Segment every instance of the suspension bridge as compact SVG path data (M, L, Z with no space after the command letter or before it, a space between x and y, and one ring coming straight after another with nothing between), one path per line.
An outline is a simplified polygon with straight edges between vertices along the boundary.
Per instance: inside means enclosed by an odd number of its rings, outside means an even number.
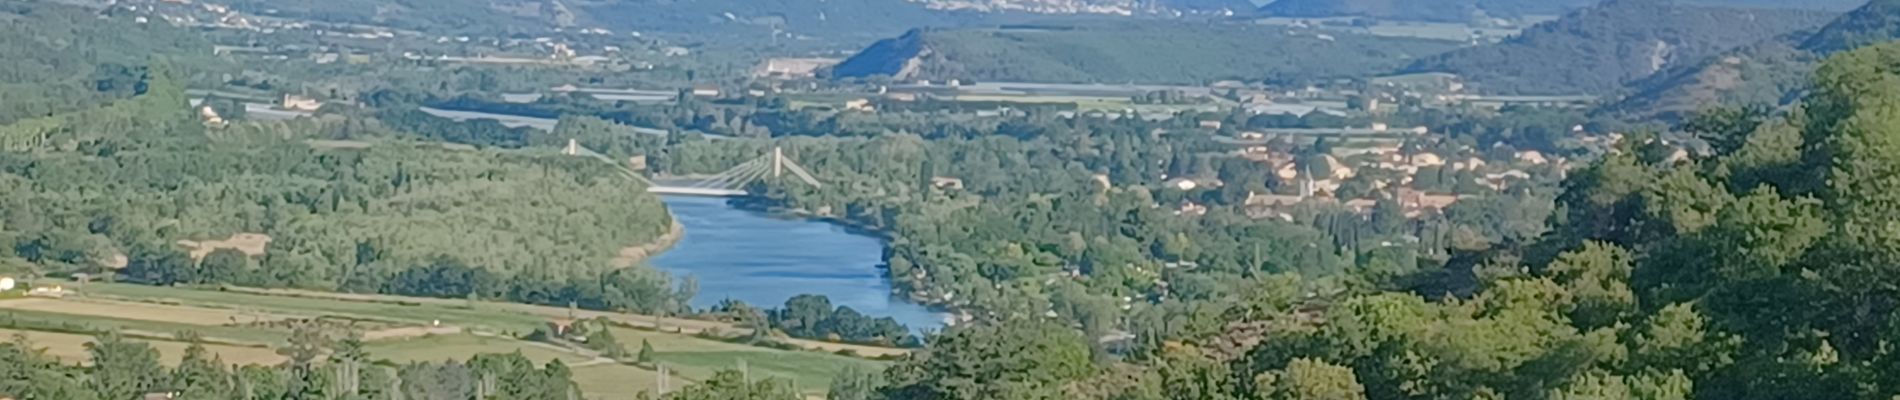
M609 157L579 145L576 140L570 139L568 144L562 151L563 155L591 157L616 166L625 176L648 185L647 192L665 195L711 196L720 197L739 197L751 195L745 188L753 183L768 179L779 179L788 174L807 184L817 187L823 186L811 173L785 156L781 147L774 147L770 153L748 161L725 171L711 176L681 179L665 179L659 182L646 178L625 165Z

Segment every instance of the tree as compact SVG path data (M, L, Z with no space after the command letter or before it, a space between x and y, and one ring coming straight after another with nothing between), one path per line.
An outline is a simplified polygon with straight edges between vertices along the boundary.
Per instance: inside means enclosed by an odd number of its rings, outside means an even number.
M170 378L170 386L179 392L180 397L209 400L238 398L234 392L233 378L221 358L211 353L198 341L194 340L187 348L180 364L173 372Z
M755 382L747 382L742 372L730 370L721 370L709 379L663 396L662 400L796 400L802 398L788 381L775 378L766 379Z
M99 336L86 346L93 364L90 369L93 389L101 399L125 399L136 398L165 384L166 375L159 363L157 351L145 343L128 341L115 332Z
M1588 242L1583 248L1562 254L1547 267L1547 271L1577 302L1575 310L1571 311L1571 321L1579 327L1590 328L1607 327L1636 312L1636 296L1629 286L1633 256L1626 250L1603 242Z
M642 364L653 365L655 358L654 348L648 340L643 338L641 342L641 347L638 353L637 361Z
M1285 370L1264 373L1255 377L1255 386L1260 392L1258 398L1276 400L1361 400L1366 399L1365 391L1351 369L1317 360L1300 358L1289 364Z
M199 264L199 270L196 283L242 283L250 267L250 257L235 249L221 248L208 253Z
M418 400L465 400L475 397L477 389L480 385L479 378L465 365L453 361L439 364L413 364L401 367L399 373L402 383L403 398Z
M956 328L933 339L924 352L891 368L887 373L891 384L883 392L891 398L938 398L1055 399L1061 397L1060 387L1064 382L1087 375L1093 371L1088 343L1076 332L1062 325L1040 320L1011 320Z
M784 330L789 334L800 337L814 337L822 334L819 330L824 322L830 318L833 311L832 304L827 297L820 295L798 295L787 300L784 308L773 313L773 325Z
M296 323L288 340L288 346L278 350L279 354L288 357L289 378L286 384L287 395L303 398L320 398L334 393L328 393L333 376L316 363L330 345L330 341L324 334L321 327L314 320Z
M839 374L834 377L827 393L827 400L871 400L880 399L877 390L884 385L883 375L880 371L866 370L855 364L845 366Z

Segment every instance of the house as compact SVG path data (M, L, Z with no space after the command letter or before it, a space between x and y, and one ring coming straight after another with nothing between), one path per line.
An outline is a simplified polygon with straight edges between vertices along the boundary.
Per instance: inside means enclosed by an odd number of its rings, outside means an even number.
M1300 176L1297 163L1291 162L1285 162L1285 163L1276 168L1276 175L1284 181L1294 180Z
M1200 186L1200 184L1193 179L1184 177L1170 179L1164 182L1164 186L1183 191L1190 191Z
M321 108L322 103L314 99L291 94L286 94L283 98L280 107L286 110L303 111L308 111L313 112Z
M1441 157L1433 153L1422 153L1411 156L1411 164L1416 167L1441 166L1445 165L1445 160Z
M1198 126L1205 129L1215 129L1217 130L1223 128L1223 122L1218 120L1202 120L1204 121L1199 121Z
M1675 164L1685 162L1690 159L1690 153L1685 149L1681 147L1676 147L1670 155L1664 161L1665 164Z
M1285 207L1295 205L1305 201L1307 197L1295 195L1281 195L1269 193L1265 194L1250 192L1242 204L1251 207Z
M1407 217L1414 218L1427 212L1440 212L1459 201L1461 197L1456 195L1446 194L1431 194L1410 189L1399 189L1397 198Z
M213 126L213 127L225 125L225 120L211 107L207 105L200 108L200 115L203 123L208 126Z
M1248 113L1256 115L1288 115L1298 117L1303 117L1308 114L1318 111L1320 108L1316 106L1297 104L1283 104L1267 102L1255 102L1253 103L1248 103L1245 107Z
M153 392L148 392L141 397L142 400L172 400L178 397L178 392L174 391L157 391Z
M1183 201L1174 214L1181 216L1201 216L1206 214L1209 209L1205 206L1189 201Z
M875 111L875 106L872 105L870 100L866 99L855 99L844 102L844 109L852 111L871 112Z
M1249 131L1250 132L1242 132L1237 135L1237 139L1247 141L1254 141L1265 140L1266 136L1265 133Z
M1483 160L1474 157L1464 161L1460 161L1451 163L1453 170L1459 171L1468 170L1476 170L1484 167L1486 164Z
M56 286L36 287L28 291L27 295L35 297L62 298L66 293L63 287L55 285Z
M769 58L752 73L756 77L765 77L789 79L814 78L819 70L838 64L843 60L832 58Z
M1528 180L1532 177L1527 173L1521 170L1511 170L1499 173L1488 173L1477 182L1495 190L1502 190L1507 187L1511 182L1516 181Z
M952 190L962 190L964 187L964 183L960 178L940 176L930 178L932 186L939 189Z
M1547 158L1540 152L1535 150L1524 150L1516 153L1515 158L1519 161L1528 163L1534 165L1542 165L1549 162Z
M721 93L720 89L716 86L712 85L694 85L691 90L691 94L696 97L719 97Z
M1319 171L1330 173L1329 177L1342 180L1351 178L1356 175L1356 171L1351 167L1342 162L1336 157L1329 154L1319 156L1322 165L1316 166Z
M552 46L549 57L555 59L573 59L578 53L564 43L557 43Z
M1378 201L1374 199L1352 199L1343 203L1343 205L1358 213L1368 213L1377 206Z
M1290 222L1294 220L1289 212L1290 208L1306 201L1309 197L1294 195L1265 194L1250 192L1243 204L1242 209L1245 215L1252 219L1278 218Z

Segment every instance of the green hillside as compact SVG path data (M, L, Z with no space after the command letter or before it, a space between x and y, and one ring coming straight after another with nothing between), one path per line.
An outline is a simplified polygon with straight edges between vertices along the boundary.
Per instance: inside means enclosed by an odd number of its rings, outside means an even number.
M131 96L135 92L145 65L157 55L163 54L173 61L196 65L202 71L209 62L212 45L187 31L164 24L137 23L132 16L100 15L93 10L38 1L0 2L0 37L8 38L0 41L0 106L0 125L26 118L43 116L99 106L104 103Z
M1364 75L1394 68L1410 60L1453 49L1458 43L1418 39L1347 35L1292 34L1275 27L1236 24L1120 23L1112 24L949 30L920 30L874 44L833 69L836 77L889 76L902 79L1057 82L1154 83L1190 84L1225 79L1282 81Z
M1827 12L1682 6L1654 0L1617 0L1566 15L1555 21L1535 26L1517 37L1496 44L1463 49L1422 60L1404 69L1408 72L1450 72L1464 77L1476 91L1491 93L1528 94L1603 94L1617 91L1626 84L1679 65L1699 62L1720 52L1826 23L1833 15Z
M1630 85L1630 95L1620 102L1609 106L1607 111L1639 118L1677 119L1688 113L1716 104L1773 106L1793 102L1810 84L1810 77L1814 67L1829 55L1891 40L1900 36L1900 1L1879 0L1840 17L1817 30L1785 35L1669 70Z

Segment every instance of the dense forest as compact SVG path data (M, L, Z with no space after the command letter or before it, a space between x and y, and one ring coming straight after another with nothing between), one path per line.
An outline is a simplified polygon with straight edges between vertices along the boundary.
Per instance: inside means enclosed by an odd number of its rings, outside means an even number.
M1456 42L1350 34L1291 33L1277 27L1219 23L1149 22L1006 27L993 29L917 30L872 45L831 70L834 77L890 76L899 79L1041 82L1146 83L1198 84L1226 79L1284 81L1366 75L1391 70L1412 60L1456 48Z
M143 67L154 57L162 56L187 65L192 71L209 72L211 44L187 31L164 24L139 24L130 17L102 18L78 8L37 6L30 2L10 2L0 5L0 36L17 39L0 43L0 105L0 126L18 121L93 108L139 93Z
M1406 67L1406 71L1432 71L1456 73L1471 83L1471 89L1487 93L1557 95L1613 93L1630 83L1674 66L1699 63L1711 55L1800 30L1818 27L1836 14L1812 11L1724 8L1677 5L1655 0L1612 0L1530 28L1518 36L1499 43L1460 49L1425 59Z
M28 151L0 154L0 179L13 189L0 194L5 212L0 235L8 244L5 259L19 260L48 275L116 269L128 279L157 284L235 284L434 296L500 298L551 304L582 303L594 308L671 311L681 306L665 277L647 269L623 269L613 261L620 249L650 243L670 229L670 215L640 184L597 162L491 150L465 150L413 144L305 143L302 138L349 138L389 130L379 123L340 115L288 122L240 124L211 130L198 123L185 104L182 88L161 64L144 83L145 94L103 108L0 126L0 134ZM191 256L174 241L216 242L239 234L262 234L270 240L267 248L232 258L238 247Z

